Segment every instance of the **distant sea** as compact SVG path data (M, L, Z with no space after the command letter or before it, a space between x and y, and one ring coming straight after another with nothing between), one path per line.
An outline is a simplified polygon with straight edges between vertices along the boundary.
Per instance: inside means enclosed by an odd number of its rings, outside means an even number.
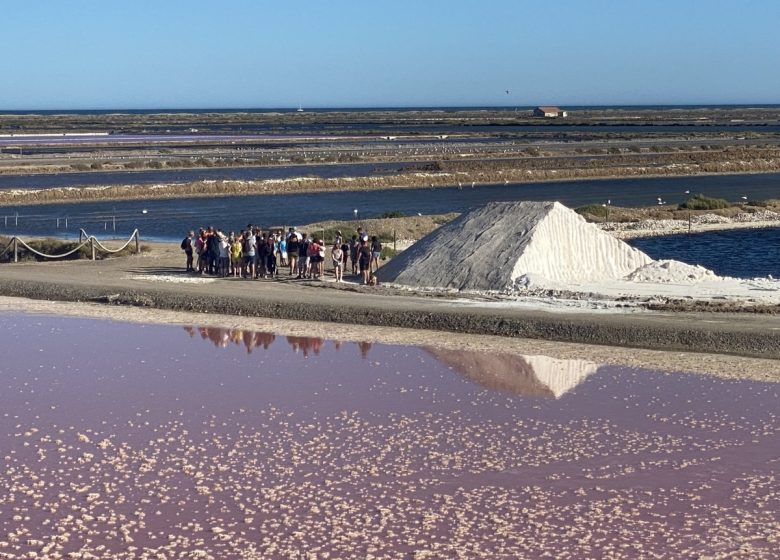
M158 114L162 113L179 114L229 113L297 113L297 107L278 107L276 108L151 108L141 109L123 108L101 109L34 109L0 110L0 115L13 115L36 114L44 115L67 114L79 115L135 114ZM388 112L431 111L453 112L460 111L531 111L536 106L505 105L503 106L425 106L391 107L304 107L305 112L323 113L330 112L358 112L379 111ZM565 105L560 105L569 111L586 110L690 110L755 108L770 109L780 109L780 104L730 104L708 105Z

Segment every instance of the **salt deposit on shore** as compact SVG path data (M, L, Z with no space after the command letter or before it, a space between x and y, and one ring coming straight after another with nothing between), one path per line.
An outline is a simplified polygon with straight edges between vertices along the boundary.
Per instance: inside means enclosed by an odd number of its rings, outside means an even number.
M753 229L780 226L780 213L767 210L753 213L741 213L731 217L727 217L714 214L703 214L690 217L690 233L702 233L716 231L738 229ZM689 222L685 220L670 220L643 220L636 222L608 222L597 224L601 229L620 239L629 239L662 235L689 233Z

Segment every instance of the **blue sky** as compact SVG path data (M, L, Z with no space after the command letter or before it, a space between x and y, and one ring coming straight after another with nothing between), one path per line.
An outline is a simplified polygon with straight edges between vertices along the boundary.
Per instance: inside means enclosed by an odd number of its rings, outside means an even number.
M639 104L780 103L780 0L562 0L544 3L521 0L301 0L297 2L261 0L42 0L30 1L0 0L0 110L62 108L118 108L291 107L301 103L305 107Z

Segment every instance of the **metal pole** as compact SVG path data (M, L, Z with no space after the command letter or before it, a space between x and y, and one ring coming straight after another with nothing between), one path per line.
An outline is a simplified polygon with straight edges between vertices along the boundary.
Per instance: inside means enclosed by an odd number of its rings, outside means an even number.
M135 238L135 250L136 254L139 254L140 252L139 238L139 234L138 230L135 230L134 234Z
M18 212L16 212L15 215L15 227L18 227Z
M14 262L17 263L18 261L18 241L15 235L13 239L13 244Z
M688 216L688 233L690 236L691 232L691 214L689 211Z
M96 260L96 251L95 247L94 240L91 236L89 239L91 248L91 258L93 261Z
M393 233L393 249L395 253L397 251L396 244L397 238L396 234L396 230L394 228Z

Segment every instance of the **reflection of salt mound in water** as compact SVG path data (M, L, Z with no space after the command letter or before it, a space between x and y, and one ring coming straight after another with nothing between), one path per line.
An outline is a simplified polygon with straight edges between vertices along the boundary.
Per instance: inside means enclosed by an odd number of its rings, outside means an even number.
M647 255L585 221L581 216L557 202L490 203L467 212L423 238L380 269L378 275L380 280L413 286L484 290L504 290L532 282L578 283L622 278L634 270L652 261Z
M671 283L678 284L694 284L706 280L714 280L720 278L711 271L699 265L690 265L679 261L669 260L661 260L659 261L654 261L636 270L627 276L626 279L636 282Z
M491 354L471 351L434 348L426 348L427 352L446 365L473 381L492 390L507 392L520 395L558 398L578 385L599 368L595 363L580 360L566 360L551 358L544 356L523 356L507 354Z
M551 358L546 356L524 356L526 360L532 368L537 378L549 388L557 399L581 383L589 376L597 371L598 367L595 363L579 360L567 360Z

